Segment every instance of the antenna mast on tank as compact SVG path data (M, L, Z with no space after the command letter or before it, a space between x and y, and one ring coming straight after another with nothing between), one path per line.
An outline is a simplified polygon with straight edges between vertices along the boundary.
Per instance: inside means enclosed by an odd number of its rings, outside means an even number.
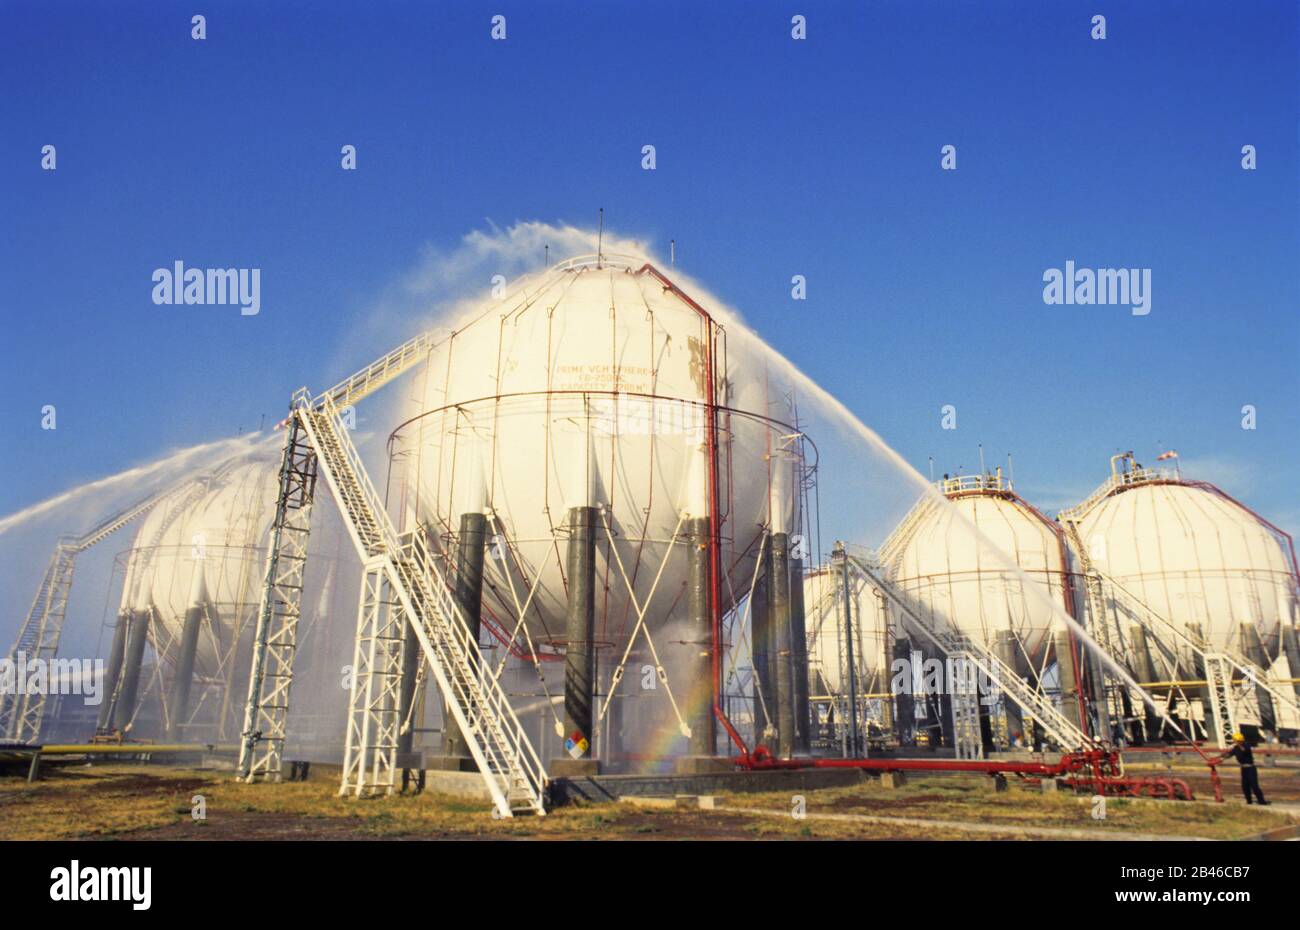
M603 206L599 210L598 250L598 260L597 265L598 269L602 266L603 252Z
M984 455L982 443L979 444L980 466L980 472L982 476L986 473Z
M931 483L933 483L935 479L934 476L934 463L933 456L929 456L929 475Z
M670 239L670 265L675 267L675 239Z

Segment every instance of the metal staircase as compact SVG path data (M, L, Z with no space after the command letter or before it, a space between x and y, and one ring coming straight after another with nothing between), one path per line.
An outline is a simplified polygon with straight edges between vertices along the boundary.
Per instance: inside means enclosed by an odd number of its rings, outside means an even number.
M1056 708L1052 701L1028 684L983 643L949 630L936 627L911 606L886 578L881 567L871 559L851 553L848 560L903 613L908 627L927 638L949 658L960 657L969 662L1028 716L1037 721L1046 735L1065 751L1095 747L1095 741ZM974 723L978 729L978 706ZM954 712L958 702L954 693Z
M48 664L57 654L72 584L76 556L114 533L179 491L173 487L163 492L152 495L116 513L79 537L62 539L57 544L40 586L9 655L13 669L39 661L46 664L47 673L52 673ZM0 740L19 743L36 743L40 736L49 688L44 688L35 693L9 693L0 695ZM197 479L180 487L182 491L206 479Z
M1300 714L1300 708L1293 693L1289 695L1269 681L1268 672L1244 656L1226 647L1211 650L1208 645L1150 607L1117 581L1093 564L1074 522L1066 519L1065 524L1083 569L1088 597L1088 606L1097 638L1104 643L1121 632L1110 628L1112 624L1118 625L1120 611L1145 631L1148 636L1167 647L1182 648L1204 669L1212 706L1206 709L1218 726L1217 738L1221 747L1226 747L1228 738L1236 727L1232 682L1235 673L1244 676L1249 686L1263 689L1281 706Z
M61 543L56 547L29 612L10 655L15 675L20 667L29 666L36 662L47 663L56 656L72 582L76 549ZM15 683L14 689L0 697L0 739L8 742L33 743L38 741L49 689L42 688L33 693L25 689L20 694Z
M402 633L409 622L501 816L524 812L543 814L546 773L506 696L481 653L420 531L399 537L342 422L335 400L337 389L310 402L304 390L295 395L286 445L286 468L299 447L326 480L365 569L341 792L360 795L392 792L395 779ZM289 611L295 622L301 594L300 578L284 585L275 580L281 540L273 541L263 615L275 617L274 603L280 598L294 599ZM244 777L278 777L280 745L267 748L275 755L259 765L250 748L268 737L248 725L245 745L252 764ZM249 717L265 718L258 695L275 693L261 682L255 654L254 679L250 686ZM281 492L292 496L294 482L282 479ZM256 648L272 642L260 627ZM283 742L283 717L277 730L279 744Z
M1221 748L1226 748L1231 738L1231 734L1236 731L1236 720L1231 692L1232 684L1232 666L1228 657L1220 653L1207 653L1204 658L1204 665L1211 701L1211 712L1215 723L1217 740Z
M956 757L960 759L980 759L984 758L983 737L980 721L980 699L975 671L979 664L970 653L961 652L948 655L946 670L950 684Z

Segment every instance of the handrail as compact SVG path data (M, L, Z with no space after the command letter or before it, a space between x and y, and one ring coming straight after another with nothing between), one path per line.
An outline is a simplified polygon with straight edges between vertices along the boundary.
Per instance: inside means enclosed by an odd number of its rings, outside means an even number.
M1120 489L1154 481L1174 481L1181 480L1175 471L1167 469L1140 467L1130 471L1113 474L1109 477L1082 502L1072 507L1063 509L1058 512L1058 517L1062 522L1079 519L1104 499L1110 496Z
M947 655L964 653L989 679L1042 725L1047 734L1066 750L1097 745L1092 739L1037 692L1025 684L1014 671L983 643L956 631L935 630L897 593L880 572L855 556L846 552L846 558L892 601L900 608L913 625Z
M519 786L511 780L523 778L530 805L541 814L547 774L503 691L485 663L460 608L428 548L422 533L415 532L399 537L330 394L322 395L317 402L304 402L305 389L295 394L293 415L298 417L312 444L329 484L338 496L354 542L364 555L381 561L444 694L450 698L449 706L465 734L486 733L485 740L470 738L467 744L503 816L510 813L511 792ZM322 452L337 452L350 475L335 474L334 466ZM503 796L493 771L507 776L506 792ZM329 431L332 447L322 442L322 431ZM369 526L357 525L362 516Z

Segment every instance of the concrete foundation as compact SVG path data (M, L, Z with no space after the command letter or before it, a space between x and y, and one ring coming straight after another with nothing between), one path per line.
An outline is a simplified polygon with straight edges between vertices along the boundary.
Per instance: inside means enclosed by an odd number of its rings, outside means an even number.
M783 791L796 792L861 784L874 776L852 769L808 769L804 770L748 771L685 775L602 775L591 777L556 777L551 783L551 802L560 804L576 801L607 801L630 796L674 798L680 795L706 796L733 793Z

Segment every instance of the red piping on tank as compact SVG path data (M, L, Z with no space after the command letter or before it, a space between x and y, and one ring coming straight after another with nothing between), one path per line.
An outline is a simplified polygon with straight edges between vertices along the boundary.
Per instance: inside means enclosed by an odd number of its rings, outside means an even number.
M716 331L721 328L704 308L682 291L666 276L647 261L635 274L649 273L663 286L699 314L705 325L705 335L706 441L709 464L708 472L711 546L710 551L712 648L711 653L712 712L715 718L722 724L733 744L740 750L741 758L749 758L749 749L721 707L721 593L720 564L721 534L718 483L717 412L715 363Z

